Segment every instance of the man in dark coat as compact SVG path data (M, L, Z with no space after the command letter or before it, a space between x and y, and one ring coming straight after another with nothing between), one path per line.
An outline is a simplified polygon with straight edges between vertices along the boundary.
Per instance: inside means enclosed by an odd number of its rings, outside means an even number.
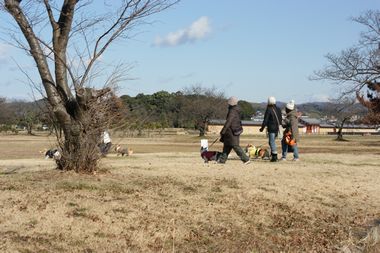
M265 127L267 127L268 135L268 140L271 151L271 162L277 162L278 160L277 148L276 143L275 141L278 134L279 129L279 125L282 125L282 115L281 111L276 105L276 99L272 96L268 98L268 102L261 128L260 127L260 132L262 132L263 131Z
M228 112L225 124L220 133L221 137L221 140L224 144L223 149L223 153L219 159L219 163L226 163L228 156L232 149L233 149L240 158L245 164L249 164L250 160L239 144L240 142L240 135L242 131L242 128L240 116L240 110L238 106L238 100L235 96L228 99L228 106L229 104Z

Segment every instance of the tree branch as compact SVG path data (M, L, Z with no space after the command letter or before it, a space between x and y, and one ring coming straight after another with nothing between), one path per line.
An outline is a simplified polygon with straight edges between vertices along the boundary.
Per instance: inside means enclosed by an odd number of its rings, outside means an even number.
M45 57L44 56L43 51L39 43L39 41L35 35L25 15L19 5L20 1L14 0L5 0L5 7L7 11L11 14L17 23L25 37L28 43L30 48L30 52L35 61L48 97L50 102L53 106L57 106L59 104L60 100L56 90L55 83L51 74Z
M123 34L132 24L138 20L150 15L161 11L168 8L178 2L180 0L144 0L128 0L122 8L122 10L115 21L111 25L97 40L94 48L92 57L86 69L81 81L80 86L83 86L86 81L89 74L96 60L101 56L111 43ZM105 39L103 46L100 46L101 42Z
M44 0L45 7L47 11L48 16L52 27L54 31L58 29L58 26L54 18L52 10L50 5L48 1L49 0Z
M55 59L55 70L56 82L62 95L65 100L69 100L73 98L73 96L68 85L67 76L67 72L68 68L66 64L67 62L67 56L66 54L68 41L74 15L75 6L78 0L65 0L62 6L60 16L58 22L59 29L55 29L53 25L53 44Z

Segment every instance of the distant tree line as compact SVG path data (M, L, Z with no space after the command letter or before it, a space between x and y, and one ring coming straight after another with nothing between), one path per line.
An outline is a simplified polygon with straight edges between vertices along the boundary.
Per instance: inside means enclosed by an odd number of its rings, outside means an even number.
M223 93L214 88L206 88L199 86L193 86L184 90L171 93L165 91L161 91L151 94L146 94L140 93L135 96L123 95L120 98L123 109L122 119L113 124L112 128L125 131L132 130L142 131L147 129L180 128L197 130L201 136L204 135L208 124L211 119L225 119L227 111L227 99ZM46 101L42 100L34 102L29 102L17 100L8 101L4 98L0 98L0 131L8 131L17 132L18 129L26 129L30 135L32 131L42 127L47 127L52 133L57 125L53 122ZM321 102L300 104L296 108L304 114L311 117L320 118L325 117L338 119L341 123L355 115L360 116L356 119L356 123L364 123L359 120L368 113L367 109L359 103L357 103L350 107L342 103ZM241 111L241 116L243 120L250 120L252 116L259 111L264 112L266 107L266 103L251 103L240 99L239 104ZM278 102L281 109L285 104Z
M164 91L160 91L150 95L139 94L134 97L126 95L120 97L127 108L127 113L125 121L125 128L141 130L149 128L153 129L158 128L182 128L198 130L200 135L204 136L208 124L211 119L225 119L227 111L227 101L225 95L215 88L206 88L199 86L193 86L182 91L171 93ZM254 112L251 103L244 101L238 101L242 108L242 115L243 119L249 119Z
M6 101L6 98L0 98L0 131L7 131L16 132L19 130L23 129L27 130L28 134L33 134L32 131L35 130L36 126L41 126L48 123L48 118L45 113L41 106L41 102L30 102L19 100Z

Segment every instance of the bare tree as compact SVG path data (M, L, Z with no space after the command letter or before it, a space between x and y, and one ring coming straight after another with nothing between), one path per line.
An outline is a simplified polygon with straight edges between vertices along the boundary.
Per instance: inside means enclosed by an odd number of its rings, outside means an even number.
M331 103L326 111L329 117L333 117L336 119L335 126L338 129L336 133L337 134L336 141L346 141L343 136L343 128L348 122L352 122L354 118L357 121L361 119L363 112L364 107L357 103L355 97L347 98L342 99L332 100Z
M32 57L37 67L42 84L41 92L46 95L47 101L56 121L63 132L63 137L58 142L62 150L62 158L57 165L60 169L91 172L97 168L97 163L100 158L97 146L100 134L111 122L115 114L117 115L119 103L111 86L122 79L122 71L118 65L112 76L105 81L101 89L90 88L90 86L95 87L95 77L100 75L102 70L96 63L113 42L119 39L126 39L131 37L133 29L153 14L160 12L175 4L179 0L140 0L102 1L105 8L96 12L91 8L95 1L85 0L81 1L75 0L54 1L44 0L0 0L1 8L11 15L16 23L16 26L7 30L16 44Z
M28 135L33 135L33 130L38 123L40 123L40 112L35 102L29 102L21 100L14 100L9 103L10 108L12 108L14 118L17 125L21 127L25 127Z
M218 91L215 87L211 88L205 88L199 85L195 85L185 89L183 93L186 96L183 96L184 101L183 102L182 114L186 114L193 119L196 129L199 130L199 136L204 136L207 129L208 124L211 119L215 118L219 119L225 117L227 109L227 105L224 93L220 91Z
M312 79L317 80L329 80L335 82L342 88L340 98L343 98L355 95L359 102L368 108L369 112L367 119L369 123L380 124L380 85L379 81L380 77L380 11L368 11L363 15L351 20L364 26L365 30L362 32L358 43L350 48L342 51L340 54L328 54L326 57L328 61L328 66L321 70L316 72Z
M9 107L9 105L4 97L0 97L0 125L5 124L9 124L11 120L13 112L12 111Z

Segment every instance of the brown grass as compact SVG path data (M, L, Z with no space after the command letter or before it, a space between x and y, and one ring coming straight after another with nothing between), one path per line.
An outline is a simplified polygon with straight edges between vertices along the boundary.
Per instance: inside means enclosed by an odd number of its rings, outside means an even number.
M94 175L79 174L54 170L54 163L43 159L38 151L54 142L45 137L0 136L0 252L380 252L379 232L380 228L380 137L347 137L349 142L335 142L332 137L304 137L300 145L301 163L287 162L271 163L259 160L245 166L233 154L225 165L210 163L204 165L199 154L199 138L194 136L175 136L156 138L114 139L114 143L127 144L136 152L131 157L121 157L111 154L101 162L103 170ZM258 145L267 143L264 137L243 137L242 146L251 143ZM219 151L222 147L218 142L210 149Z

